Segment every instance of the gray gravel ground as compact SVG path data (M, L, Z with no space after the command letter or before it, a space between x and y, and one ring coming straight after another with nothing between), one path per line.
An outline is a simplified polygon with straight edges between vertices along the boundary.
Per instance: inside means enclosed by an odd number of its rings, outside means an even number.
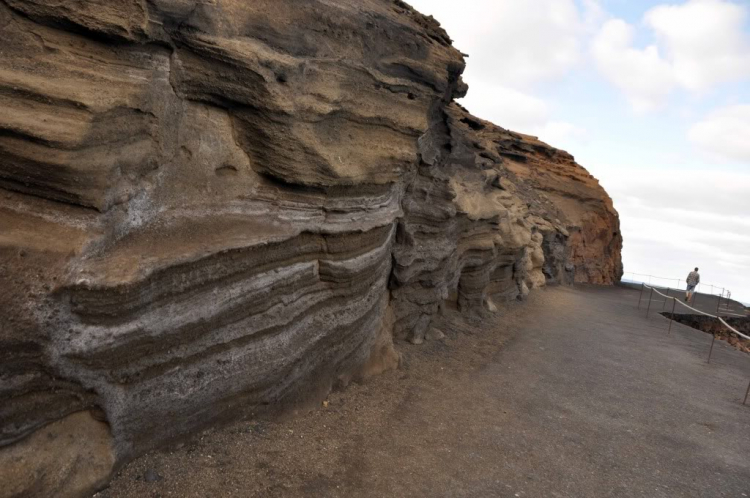
M204 433L178 446L145 455L124 468L100 497L226 497L326 496L341 497L421 496L460 497L746 497L750 496L750 407L741 404L750 376L750 357L717 340L711 365L705 363L711 336L676 323L668 337L665 318L634 309L639 293L628 288L551 288L533 294L529 302L505 307L496 323L484 323L485 330L455 325L444 340L419 346L400 345L406 357L405 368L331 394L326 406L276 422L250 420Z

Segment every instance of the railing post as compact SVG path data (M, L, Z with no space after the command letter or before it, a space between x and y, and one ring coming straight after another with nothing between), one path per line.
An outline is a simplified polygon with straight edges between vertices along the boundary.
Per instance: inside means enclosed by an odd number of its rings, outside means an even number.
M710 361L714 344L716 338L715 334L712 333L712 341L710 349L708 358L707 363L710 363Z
M667 297L665 297L663 303L663 311L665 310L667 299ZM669 296L670 294L670 289L668 286L666 295Z
M645 286L644 282L643 284L642 282L642 287L641 292L639 297L638 308L639 310L643 293Z
M649 295L649 299L646 316L648 318L652 298L654 289L651 286L651 291Z
M716 314L719 315L719 313L721 302L722 296L719 296L717 305Z
M669 325L668 334L669 336L671 334L671 330L672 324L674 318L674 314L676 302L676 298L673 298L673 303L672 312L670 317L670 321Z
M743 403L743 405L745 405L747 401L748 397L748 394L750 394L750 382L748 385Z

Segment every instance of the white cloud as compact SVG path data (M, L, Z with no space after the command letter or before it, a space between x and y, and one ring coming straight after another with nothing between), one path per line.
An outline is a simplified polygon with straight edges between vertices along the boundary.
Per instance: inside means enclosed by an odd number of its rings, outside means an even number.
M665 5L656 7L648 11L644 18L645 23L653 29L660 43L664 48L673 68L675 79L681 86L693 91L703 91L718 83L740 80L750 76L750 42L742 29L747 16L747 8L725 0L692 0L682 5Z
M660 167L649 168L633 166L629 168L613 167L603 167L599 169L598 176L603 185L613 198L626 200L629 206L643 207L654 216L658 215L657 210L674 209L682 209L681 213L670 211L668 216L681 216L686 224L719 226L720 219L731 220L737 215L747 221L741 228L734 221L731 226L735 229L745 230L750 222L750 172L729 171L717 169L713 171L705 169L697 170ZM721 218L709 219L705 216L716 216ZM698 213L692 216L689 212Z
M585 143L589 138L586 130L574 124L564 121L556 121L551 119L551 111L543 100L520 91L502 86L479 83L473 85L470 94L461 102L468 110L504 127L519 132L537 136L542 140L554 146L569 149L577 143Z
M590 138L588 131L583 128L571 123L563 121L548 121L543 126L533 129L532 133L538 136L541 140L554 146L560 148L573 152L575 144L587 143Z
M583 7L583 15L584 25L587 31L594 32L598 29L607 17L607 13L606 12L600 3L600 0L581 0Z
M584 22L574 0L537 0L533 2L514 0L479 0L464 2L458 9L454 0L410 0L411 4L423 13L430 14L437 18L455 41L455 45L461 50L470 54L466 76L467 82L484 81L512 88L524 88L528 85L561 76L580 60L582 47L581 38ZM589 6L595 5L594 0L586 0ZM592 12L593 7L588 7L585 13Z
M718 157L750 163L750 105L736 105L722 108L715 111L702 120L691 127L688 133L689 140L702 149Z
M644 25L652 31L655 42L643 48L634 47L635 28L621 19L613 19L603 24L592 45L592 54L601 73L624 93L635 110L642 112L656 109L664 105L670 93L677 87L696 92L705 91L720 83L739 81L750 77L750 41L742 29L747 17L747 7L725 0L690 0L680 5L659 5L644 14Z
M633 27L621 20L615 19L605 23L594 40L592 50L597 66L604 76L625 93L634 109L640 112L645 112L660 107L674 86L675 82L671 65L662 59L656 46L652 45L642 49L632 48L635 31Z
M518 131L530 133L532 129L538 128L549 120L549 108L543 100L517 90L499 85L488 84L480 81L473 84L469 93L462 103L468 110L502 126Z

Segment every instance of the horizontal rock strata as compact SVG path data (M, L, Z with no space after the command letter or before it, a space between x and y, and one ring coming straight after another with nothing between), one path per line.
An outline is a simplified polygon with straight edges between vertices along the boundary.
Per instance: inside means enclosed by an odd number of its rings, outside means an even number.
M438 24L398 0L252 1L141 0L72 2L3 0L0 8L0 228L0 480L32 492L74 496L100 487L114 468L138 454L203 427L269 407L289 406L325 395L333 385L397 366L393 338L419 343L442 333L433 326L447 306L473 317L496 311L495 302L520 298L545 283L613 283L621 277L619 221L607 194L572 157L543 143L475 118L452 101L467 91L460 78L465 62ZM33 456L40 451L101 456L98 466L71 465ZM42 433L61 438L89 431L97 437L88 444L48 443Z

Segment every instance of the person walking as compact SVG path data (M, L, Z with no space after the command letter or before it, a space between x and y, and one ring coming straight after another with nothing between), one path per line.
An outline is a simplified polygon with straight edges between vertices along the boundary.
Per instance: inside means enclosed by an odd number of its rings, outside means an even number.
M685 301L689 303L692 299L695 292L696 287L700 282L700 278L699 269L697 266L694 271L691 271L688 275L686 280L687 286Z

